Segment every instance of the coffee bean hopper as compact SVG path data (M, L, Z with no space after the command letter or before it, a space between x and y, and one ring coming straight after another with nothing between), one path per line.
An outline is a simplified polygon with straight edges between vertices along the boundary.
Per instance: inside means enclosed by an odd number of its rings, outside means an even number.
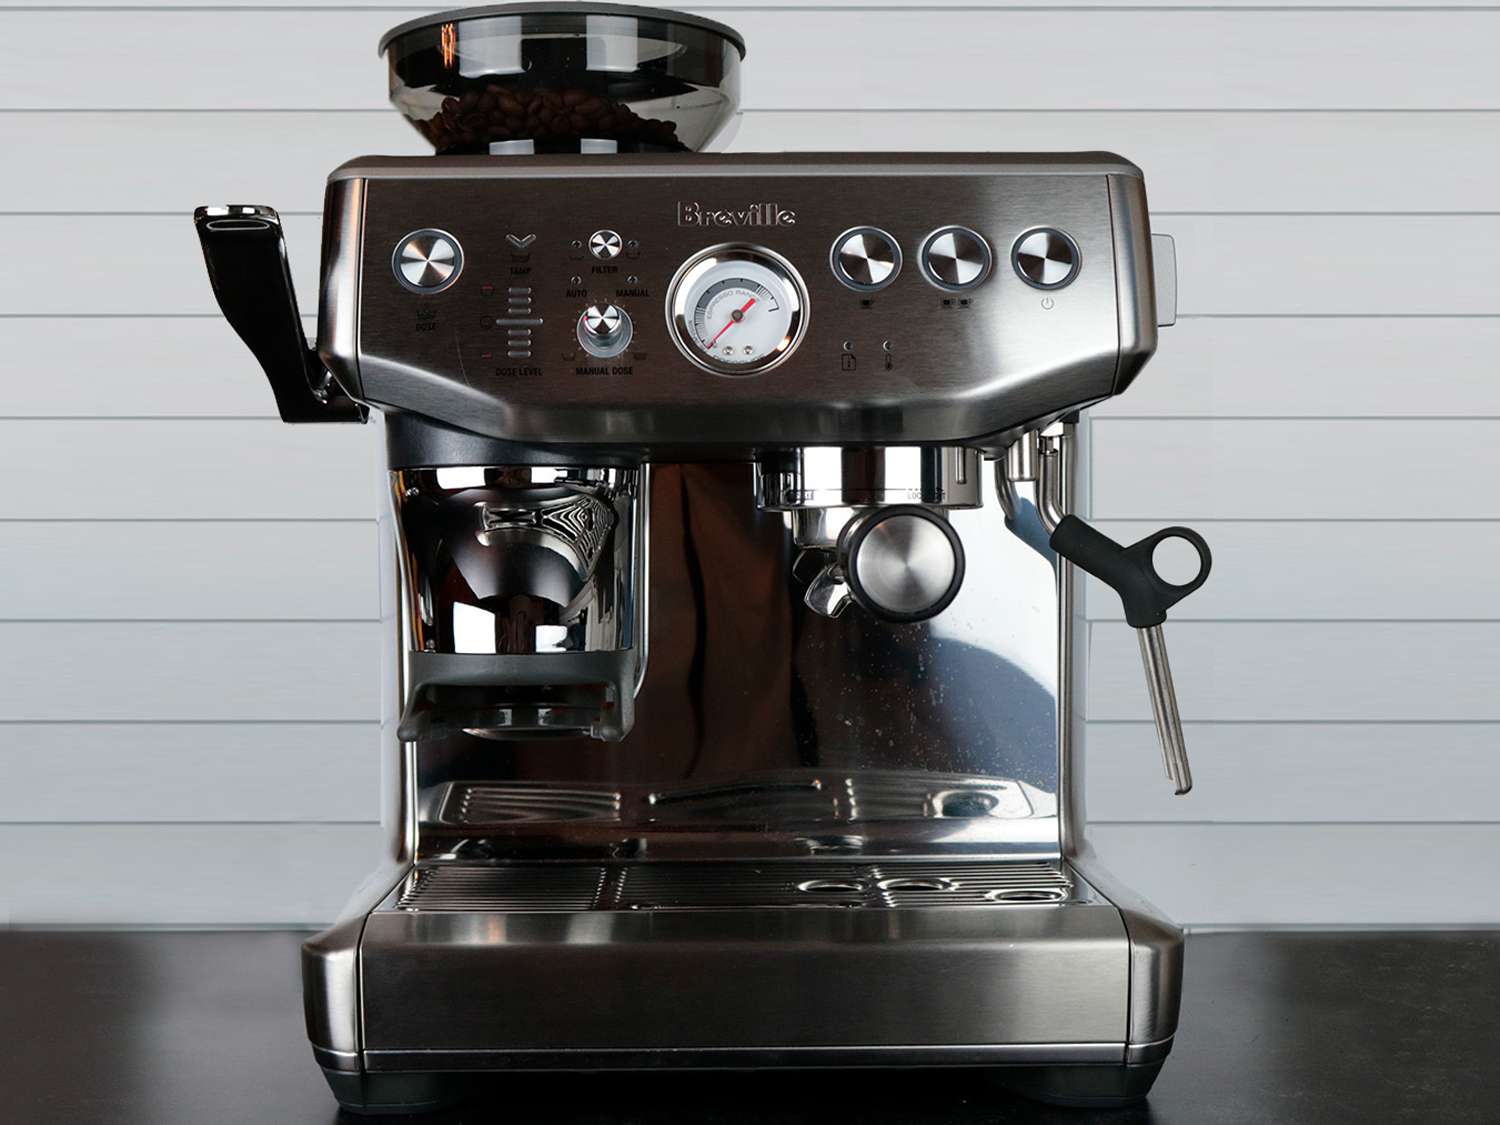
M582 3L472 9L407 22L383 39L394 105L439 149L431 158L357 158L328 179L316 346L304 340L276 213L266 206L205 206L194 216L220 306L261 363L286 422L382 425L387 457L383 855L337 922L304 946L307 1023L315 1055L340 1103L356 1112L418 1109L460 1096L475 1073L669 1068L970 1067L1043 1100L1106 1106L1144 1097L1171 1048L1178 1015L1182 933L1103 869L1087 842L1082 801L1082 571L1117 589L1141 640L1172 787L1191 786L1161 629L1167 610L1207 578L1208 547L1182 527L1122 548L1075 514L1078 412L1129 388L1174 316L1172 242L1151 233L1141 171L1113 154L704 154L735 115L743 41L721 23L671 12ZM1187 584L1166 583L1152 559L1170 538L1191 542L1201 563Z

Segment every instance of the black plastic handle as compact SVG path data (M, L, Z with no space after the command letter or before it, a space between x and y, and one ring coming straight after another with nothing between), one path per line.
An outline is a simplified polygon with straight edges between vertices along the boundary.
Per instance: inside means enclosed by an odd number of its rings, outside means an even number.
M270 207L238 205L198 208L193 215L214 293L226 319L258 360L269 381L282 421L293 423L326 422L364 422L367 413L364 406L347 397L312 350L304 334L292 282L279 215Z
M1204 537L1189 528L1177 526L1162 529L1126 548L1079 518L1069 515L1059 522L1050 539L1054 551L1113 588L1121 597L1127 622L1137 629L1163 624L1168 610L1204 584L1211 570L1212 556ZM1198 573L1189 583L1177 584L1164 580L1155 569L1153 553L1162 541L1178 537L1190 543L1197 551L1201 565Z

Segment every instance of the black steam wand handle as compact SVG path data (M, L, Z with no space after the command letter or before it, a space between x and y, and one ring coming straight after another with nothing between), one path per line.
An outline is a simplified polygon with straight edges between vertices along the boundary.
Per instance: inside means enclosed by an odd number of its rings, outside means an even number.
M283 422L365 422L367 408L345 395L306 340L292 283L280 218L271 207L236 205L196 208L194 218L214 294L226 319L258 360L270 384Z
M1177 795L1191 790L1192 778L1162 627L1169 609L1202 586L1211 571L1212 555L1204 538L1189 528L1177 526L1161 529L1126 548L1076 516L1067 515L1058 522L1050 537L1052 550L1114 589L1121 599L1128 624L1136 628L1166 770ZM1170 583L1159 575L1154 563L1154 552L1163 541L1174 538L1183 539L1194 547L1199 557L1200 570L1188 583Z

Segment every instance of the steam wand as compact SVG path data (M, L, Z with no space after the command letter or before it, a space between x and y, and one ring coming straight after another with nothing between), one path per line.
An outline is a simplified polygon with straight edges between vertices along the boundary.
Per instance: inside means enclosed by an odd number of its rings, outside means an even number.
M1026 434L1011 447L999 468L1001 497L1008 515L1014 523L1015 501L1009 485L1022 480L1036 480L1036 509L1054 552L1113 588L1121 598L1127 623L1137 630L1146 679L1166 771L1177 795L1186 794L1192 787L1191 773L1163 630L1168 609L1201 587L1209 575L1213 559L1207 543L1196 531L1180 526L1164 528L1127 547L1120 545L1083 520L1065 512L1062 467L1062 435L1060 431ZM1160 543L1172 538L1184 539L1196 549L1201 567L1187 583L1169 583L1156 571L1153 555Z

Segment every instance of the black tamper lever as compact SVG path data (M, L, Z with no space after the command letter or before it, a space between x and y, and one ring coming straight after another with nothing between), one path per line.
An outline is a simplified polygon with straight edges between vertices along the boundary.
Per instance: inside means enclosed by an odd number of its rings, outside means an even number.
M1050 537L1050 546L1059 555L1113 588L1122 600L1127 623L1137 629L1159 738L1167 771L1177 794L1189 792L1193 783L1162 628L1170 608L1202 586L1210 572L1213 557L1204 538L1186 527L1167 527L1127 547L1116 542L1075 516L1068 515L1058 522ZM1153 554L1161 543L1174 538L1187 541L1197 551L1201 568L1191 581L1181 584L1168 582L1156 571Z
M279 215L270 207L235 205L198 208L193 215L214 293L227 320L259 362L268 379L282 420L289 423L318 422L364 422L367 409L344 394L307 342L294 293Z

